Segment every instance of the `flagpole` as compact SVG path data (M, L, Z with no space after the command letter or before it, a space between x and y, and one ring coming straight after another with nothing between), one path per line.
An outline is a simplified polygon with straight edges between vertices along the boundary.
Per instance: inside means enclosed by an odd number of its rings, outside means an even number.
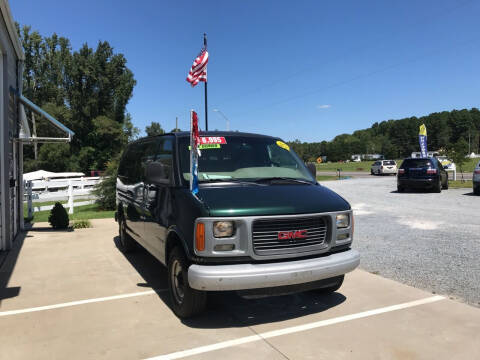
M208 131L208 116L207 97L207 81L204 82L205 101L205 131ZM206 33L204 33L204 47L206 51L207 49L207 40Z

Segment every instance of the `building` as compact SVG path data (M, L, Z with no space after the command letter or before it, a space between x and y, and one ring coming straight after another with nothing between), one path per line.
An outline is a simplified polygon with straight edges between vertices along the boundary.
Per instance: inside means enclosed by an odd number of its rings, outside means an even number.
M22 95L22 80L24 55L7 0L0 0L0 110L0 251L10 249L15 238L23 227L23 147L25 143L43 142L70 141L73 135L72 131L67 128ZM30 135L27 113L33 112L47 119L50 123L67 133L66 138L41 138Z
M384 159L384 155L380 154L355 154L351 156L351 160L355 162L363 161L364 160L368 161L373 160L380 160Z

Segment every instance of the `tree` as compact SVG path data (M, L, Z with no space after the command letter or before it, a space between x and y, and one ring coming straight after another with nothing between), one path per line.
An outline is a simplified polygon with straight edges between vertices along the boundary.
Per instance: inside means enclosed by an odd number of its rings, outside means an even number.
M26 25L22 29L17 23L17 28L25 54L23 94L75 132L70 148L71 152L63 160L63 168L59 159L51 163L44 158L53 158L57 152L54 146L40 144L39 161L32 160L35 156L31 147L25 147L24 156L29 168L41 167L46 170L58 171L73 170L87 171L91 169L103 170L109 160L124 148L126 143L138 136L139 130L133 126L130 115L126 111L126 105L131 97L136 83L132 72L126 65L127 61L123 55L115 52L108 42L100 41L94 50L85 43L79 50L73 51L68 39L54 34L49 37L43 37ZM58 136L60 131L42 119L35 117L40 132L36 136ZM46 153L53 152L51 156Z
M462 177L462 181L464 181L463 176L463 166L466 161L466 156L468 153L468 144L464 138L460 138L455 144L448 149L447 148L447 153L448 155L460 170Z
M146 126L145 131L147 135L148 136L152 136L161 135L165 133L160 124L160 123L157 122L153 122L149 125L151 126Z
M94 190L94 194L96 195L96 203L99 204L100 208L107 210L115 210L116 206L116 185L120 155L120 153L112 159L112 160L108 162L105 174L105 176L102 181L97 184Z

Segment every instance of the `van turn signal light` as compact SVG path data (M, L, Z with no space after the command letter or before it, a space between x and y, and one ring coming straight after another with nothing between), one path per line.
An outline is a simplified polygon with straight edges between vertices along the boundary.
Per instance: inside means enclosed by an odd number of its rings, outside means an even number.
M195 244L197 251L204 251L205 249L205 225L202 223L197 223L196 227Z

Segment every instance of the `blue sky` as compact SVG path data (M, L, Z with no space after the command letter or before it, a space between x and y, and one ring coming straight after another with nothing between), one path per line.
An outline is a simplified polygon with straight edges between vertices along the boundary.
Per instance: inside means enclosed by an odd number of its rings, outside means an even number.
M209 129L225 129L225 120L212 110L218 108L230 119L231 129L279 136L287 140L316 141L329 140L337 135L368 127L374 122L411 116L420 116L438 111L476 107L480 106L480 29L478 25L480 2L459 0L411 1L261 1L257 0L235 1L102 1L11 0L10 4L15 20L49 36L54 32L70 39L75 50L86 42L94 48L99 40L106 40L118 51L125 55L137 81L128 109L136 126L143 130L151 121L158 121L168 131L175 127L175 116L179 117L179 127L187 130L189 109L196 109L204 124L203 83L192 89L185 80L188 70L201 47L203 32L207 32L210 57L208 71Z

